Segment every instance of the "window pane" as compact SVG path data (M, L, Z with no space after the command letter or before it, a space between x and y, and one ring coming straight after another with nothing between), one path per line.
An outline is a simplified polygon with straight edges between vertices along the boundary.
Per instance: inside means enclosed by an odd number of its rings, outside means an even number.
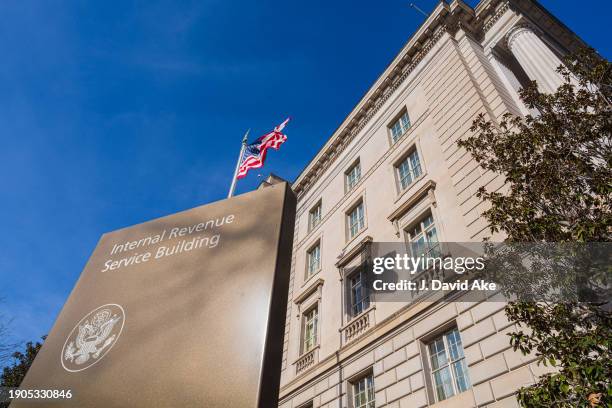
M364 226L364 221L363 204L361 203L348 215L349 221L349 237L351 238L355 236Z
M426 238L422 235L418 237L417 238L417 239L411 243L411 249L413 258L414 257L419 257L424 255L428 252L427 249L427 245L425 239Z
M459 332L456 327L437 338L428 345L431 363L432 377L435 389L435 393L438 401L446 399L455 394L467 390L470 386L470 382Z
M440 250L438 242L437 232L434 224L433 217L429 214L419 222L410 230L408 230L408 235L410 242L410 250L412 251L412 255L416 257L421 256L429 256L434 257L440 255Z
M430 242L438 242L437 233L435 227L431 227L431 228L427 230L426 235L427 241Z
M393 142L394 144L410 127L410 123L409 118L407 113L404 113L398 120L391 125L391 131Z
M450 371L448 366L441 370L434 372L434 380L436 391L437 396L439 401L446 399L454 395L453 387L452 382Z
M368 383L367 399L368 401L367 408L374 408L375 406L374 401L375 401L373 384L371 382L369 385Z
M374 395L374 387L372 375L371 374L359 380L353 384L353 399L355 408L374 408L375 404Z
M421 175L421 170L420 161L418 155L418 154L415 150L409 157L411 169L414 176L414 178L416 178Z
M447 358L444 343L442 339L443 338L439 338L430 344L430 352L432 369L435 370L447 364Z
M467 369L465 359L461 359L461 360L452 364L453 368L454 378L455 376L456 385L458 392L462 392L466 390L470 387L469 378L467 374Z
M304 317L303 352L307 352L311 350L316 344L317 325L318 313L318 309L313 309L313 310L305 314Z
M399 123L397 121L392 127L391 129L393 142L396 142L397 140L401 135L401 128Z
M410 123L409 118L407 113L408 112L404 113L400 119L402 125L403 131L404 132L408 130L410 126Z
M414 239L422 232L420 223L416 225L415 226L409 233L409 234L412 239Z
M314 273L318 271L320 267L320 246L318 245L314 247L308 252L308 274L309 276Z
M437 233L435 227L432 225L426 232L425 236L426 238L428 249L428 255L432 257L440 256L441 254L440 245L439 247Z
M419 177L422 173L417 151L415 150L399 164L398 168L397 166L400 182L401 188L404 189L408 187L415 179Z
M412 176L409 168L409 164L407 160L403 161L399 167L400 181L402 189L404 189L412 183Z
M446 335L448 346L449 344L449 351L451 360L458 360L464 356L460 337L458 330L454 329Z
M364 226L364 221L363 204L359 204L359 205L357 208L358 219L359 229L363 228Z
M361 287L360 283L359 283L352 287L353 308L360 306L361 302Z
M357 222L358 216L357 211L356 209L351 212L350 217L350 232L351 237L357 234L358 228Z
M360 168L360 163L357 163L350 169L346 175L347 185L347 187L349 190L356 185L359 180L361 175Z
M357 315L369 307L369 298L367 288L365 284L365 275L361 270L349 278L351 298L351 313L353 317Z
M310 229L314 228L320 222L321 218L321 206L320 204L311 210L310 215Z
M401 163L399 168L400 174L403 178L404 176L405 178L406 174L409 174L409 165L407 160L406 160Z

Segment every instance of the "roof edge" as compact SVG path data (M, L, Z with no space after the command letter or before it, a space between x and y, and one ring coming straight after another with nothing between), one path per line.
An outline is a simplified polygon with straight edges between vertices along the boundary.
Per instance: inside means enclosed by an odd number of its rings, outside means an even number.
M457 19L457 14L465 14L470 20L475 18L475 10L461 0L454 0L450 3L441 1L405 44L379 77L363 96L315 156L302 171L291 185L298 196L302 194L308 181L316 175L317 169L325 167L326 162L330 163L330 159L338 155L333 153L341 145L347 145L347 136L351 136L349 142L361 130L382 104L408 75L429 51L448 27L450 22Z

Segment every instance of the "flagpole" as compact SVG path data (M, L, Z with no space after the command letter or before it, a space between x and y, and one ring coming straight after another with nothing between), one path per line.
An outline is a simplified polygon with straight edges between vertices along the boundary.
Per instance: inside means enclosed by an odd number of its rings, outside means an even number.
M246 149L248 137L250 130L251 129L248 129L245 134L242 141L242 144L240 152L231 184L228 195L228 199L232 197L234 193L237 181L237 175L245 149Z

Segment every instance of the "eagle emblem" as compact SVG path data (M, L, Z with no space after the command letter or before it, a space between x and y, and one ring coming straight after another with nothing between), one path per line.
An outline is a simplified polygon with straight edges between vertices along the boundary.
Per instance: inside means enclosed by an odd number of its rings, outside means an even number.
M121 306L114 304L108 304L99 307L89 313L73 328L64 345L61 359L63 367L68 371L74 372L83 370L91 366L104 357L116 342L122 330L125 318L125 313Z

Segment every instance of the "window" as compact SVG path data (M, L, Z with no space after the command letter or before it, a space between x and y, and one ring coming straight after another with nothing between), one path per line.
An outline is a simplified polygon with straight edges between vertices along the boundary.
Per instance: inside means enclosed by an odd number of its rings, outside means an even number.
M359 181L361 177L361 171L360 162L358 161L354 164L353 164L345 174L346 186L346 192L350 191Z
M364 210L363 201L357 205L347 214L348 220L348 231L349 239L351 239L357 235L365 226L364 215Z
M321 202L319 202L310 210L309 217L309 230L312 230L320 223L322 215L322 209Z
M414 180L418 178L422 173L420 161L418 154L415 148L403 161L401 161L397 167L399 182L402 191L412 184Z
M431 213L429 213L408 230L408 236L410 243L410 250L413 257L427 256L436 257L440 255L440 248L437 235L436 227Z
M432 382L437 401L442 401L466 390L470 387L470 383L461 340L459 331L455 328L438 337L428 344L428 350L431 369Z
M375 408L374 387L373 375L371 373L366 376L358 380L353 383L353 408Z
M307 278L319 271L320 267L320 242L317 242L307 253Z
M303 315L303 332L302 353L305 353L313 349L317 344L317 337L318 315L318 308L314 307Z
M348 281L350 293L349 300L350 298L350 312L352 317L357 316L369 307L370 303L365 271L361 269L349 276Z
M399 138L411 127L409 117L407 112L404 112L397 120L390 125L391 135L393 143L396 143Z

